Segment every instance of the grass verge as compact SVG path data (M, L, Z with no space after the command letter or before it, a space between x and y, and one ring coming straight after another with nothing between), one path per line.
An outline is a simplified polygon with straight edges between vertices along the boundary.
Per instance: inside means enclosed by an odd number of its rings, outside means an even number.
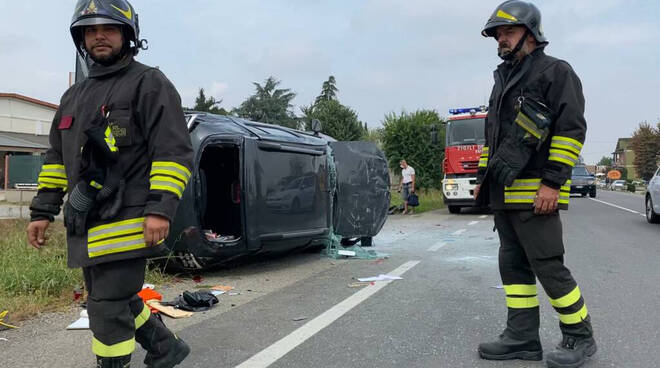
M55 221L49 228L47 232L48 239L47 245L38 250L27 244L26 234L27 220L0 220L0 311L9 310L8 320L15 323L42 312L60 310L74 303L73 295L75 289L82 287L83 283L81 269L69 269L66 265L66 252L65 229L61 221ZM158 269L147 269L146 282L158 285L170 282L173 276L164 273Z
M437 189L422 189L415 192L419 197L419 201L420 205L414 209L414 213L421 213L433 210L441 209L445 207L443 199L443 195L441 191ZM403 204L403 200L401 198L401 194L395 190L391 190L391 206L398 206Z

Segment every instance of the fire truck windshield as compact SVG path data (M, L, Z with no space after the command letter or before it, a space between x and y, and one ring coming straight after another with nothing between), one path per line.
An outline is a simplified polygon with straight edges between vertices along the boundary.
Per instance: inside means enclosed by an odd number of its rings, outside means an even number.
M477 144L481 145L485 144L484 130L485 126L484 127L485 122L484 118L477 118L471 119L450 121L447 125L446 134L446 146L469 145Z

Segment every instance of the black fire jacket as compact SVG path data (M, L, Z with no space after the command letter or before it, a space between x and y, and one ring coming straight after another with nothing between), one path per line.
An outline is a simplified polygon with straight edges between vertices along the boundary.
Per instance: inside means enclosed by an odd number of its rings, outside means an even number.
M59 194L58 205L67 188L73 188L80 179L81 151L87 140L84 131L100 112L103 105L107 106L109 126L115 139L126 185L122 208L114 219L103 221L93 217L88 220L88 233L84 236L68 236L68 267L78 267L131 258L152 256L162 251L162 246L146 247L143 235L143 222L146 215L159 215L172 220L191 173L193 151L178 93L169 80L158 69L146 66L128 57L109 68L93 64L88 78L73 85L63 96L50 131L51 148L47 151L43 168L39 177L39 196L53 199L53 193Z
M504 63L500 64L494 74L495 82L489 102L489 109L485 126L486 142L479 166L477 180L482 186L478 200L483 204L489 203L493 210L512 209L528 210L532 208L536 193L542 183L550 187L560 190L559 208L567 210L568 206L572 168L578 161L586 133L586 122L583 115L585 104L580 80L568 63L545 54L541 46L516 64ZM488 161L498 151L501 140L514 126L517 114L517 106L520 96L531 98L548 106L555 114L555 118L551 125L548 138L532 155L527 164L512 185L505 187L488 176Z

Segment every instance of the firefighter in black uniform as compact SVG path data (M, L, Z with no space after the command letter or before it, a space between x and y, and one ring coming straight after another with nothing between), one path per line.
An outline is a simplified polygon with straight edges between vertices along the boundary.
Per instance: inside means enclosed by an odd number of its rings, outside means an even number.
M540 11L530 2L511 0L503 3L496 9L486 24L482 34L487 37L494 37L498 43L498 54L504 61L494 73L495 82L490 99L486 127L486 142L480 161L475 196L480 203L489 203L494 212L495 224L500 237L499 266L508 308L507 327L496 342L482 343L477 350L483 359L501 360L516 359L541 360L543 355L539 335L539 305L536 282L537 277L559 316L563 338L557 349L547 355L548 367L580 367L596 350L590 318L580 289L563 262L562 228L558 209L568 209L571 171L578 160L585 136L584 101L580 80L567 62L545 55L544 49L548 42L542 30Z
M146 48L145 41L139 39L138 17L133 7L125 0L79 0L74 11L70 31L80 56L92 59L88 77L72 86L63 96L50 131L50 145L38 181L40 190L31 205L31 221L27 229L29 242L37 248L45 244L44 232L60 210L64 194L68 192L68 200L64 207L64 219L67 230L68 267L81 267L89 295L87 305L93 337L92 350L97 357L97 366L102 368L129 367L136 340L148 352L144 362L150 367L174 367L189 354L190 348L153 316L137 295L144 282L146 258L161 252L180 199L191 174L192 148L178 94L173 85L158 69L146 66L134 60L138 50Z

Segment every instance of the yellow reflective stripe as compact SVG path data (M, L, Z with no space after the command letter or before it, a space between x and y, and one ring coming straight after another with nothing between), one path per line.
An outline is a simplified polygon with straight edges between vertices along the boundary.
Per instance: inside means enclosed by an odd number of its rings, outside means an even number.
M187 177L190 177L191 175L190 171L186 167L175 162L167 161L154 161L152 164L152 169L155 168L167 168L172 167L181 171L187 175Z
M42 177L51 177L62 178L66 179L67 177L65 172L61 171L58 171L45 169L40 172L39 176Z
M556 153L554 154L557 154L564 155L572 159L577 160L579 156L576 154L575 153L564 150L556 149L552 149L552 148L549 150L550 154Z
M520 112L516 118L515 122L520 126L526 131L531 134L538 139L541 139L543 132L539 130L533 122L525 115L521 113Z
M179 180L168 176L159 175L155 175L150 178L150 182L153 184L158 184L158 182L165 182L173 184L178 187L182 192L185 188L185 183L183 183Z
M144 234L136 234L128 236L97 241L93 243L88 244L89 251L96 251L95 248L100 248L107 245L124 244L133 241L144 240ZM130 232L135 233L135 230Z
M88 237L89 248L93 248L102 245L110 243L107 243L102 244L98 241L112 237L123 236L133 234L137 235L137 232L143 233L143 229L141 225L138 229L138 227L132 228L116 231L105 233L99 235L93 236ZM124 239L126 238L121 238ZM116 239L111 239L114 240Z
M116 146L116 141L109 126L108 126L105 131L105 138L104 138L109 148L112 152L115 152L119 150Z
M583 146L580 142L574 139L566 137L558 136L552 136L551 147L554 148L558 148L568 150L579 156L581 150Z
M530 296L537 295L537 288L536 284L514 284L510 285L503 285L506 295L511 295Z
M551 305L555 307L562 308L568 307L579 301L581 295L578 285L573 290L564 296L556 299L550 299Z
M505 197L510 196L533 197L531 198L535 197L537 192L533 191L505 191Z
M150 189L151 190L159 190L168 191L175 194L180 198L181 198L183 193L177 188L173 187L169 185L151 184Z
M496 15L497 17L502 18L513 21L517 21L517 18L510 14L503 11L504 10L499 9Z
M49 189L61 189L65 191L66 191L67 187L66 186L47 184L39 184L38 187L38 189L48 188Z
M489 151L489 147L487 146L483 146L482 148L482 152L487 153Z
M507 307L515 309L531 308L538 307L539 305L538 297L534 296L532 297L507 297L506 300Z
M68 182L66 179L53 178L45 177L39 177L38 179L38 183L41 184L51 184L61 186L66 186Z
M570 314L563 314L559 313L559 318L562 323L567 324L576 324L582 322L588 315L588 311L585 304L578 312Z
M90 187L91 186L95 188L100 190L104 187L100 184L92 180L90 183Z
M574 167L575 164L576 163L568 159L562 157L554 156L551 155L548 160L551 161L560 162L565 164L571 167Z
M135 318L135 328L136 330L140 328L150 317L151 313L150 309L145 305L142 311Z
M140 224L144 221L144 217L140 217L140 218L129 219L97 226L89 229L88 233L91 237L94 233L99 232L102 230L108 229L120 226L134 224L138 223Z
M63 173L65 170L65 166L61 164L46 164L42 165L42 170L48 169L51 170L61 170Z
M135 349L135 338L130 339L113 345L106 345L101 342L94 337L92 339L92 350L95 355L103 357L118 357L128 355L132 353Z
M185 183L187 183L189 179L189 177L177 171L173 171L165 169L152 169L150 173L150 176L159 175L167 175L175 177L179 179Z

